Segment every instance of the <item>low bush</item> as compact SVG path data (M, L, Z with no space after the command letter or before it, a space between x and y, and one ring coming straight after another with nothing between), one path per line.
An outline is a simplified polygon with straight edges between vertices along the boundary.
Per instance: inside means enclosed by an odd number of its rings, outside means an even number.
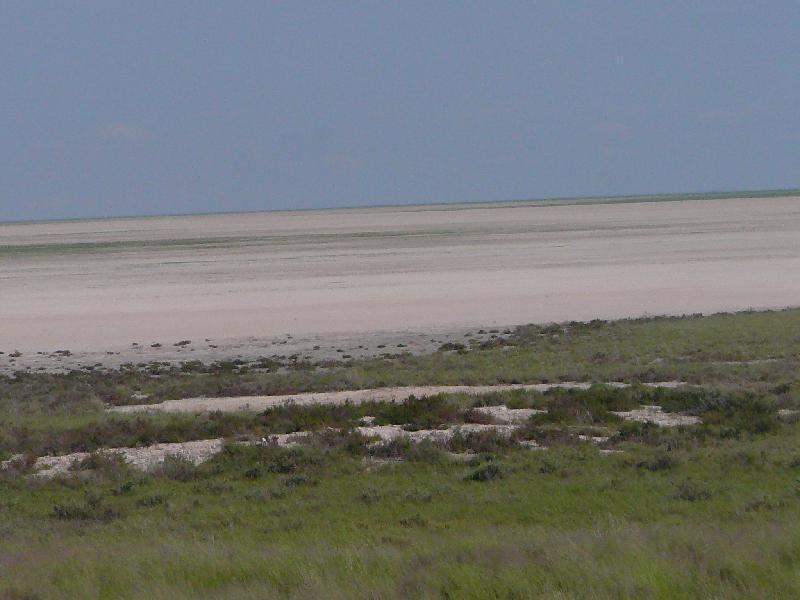
M682 500L692 502L701 501L710 499L712 494L707 484L696 480L688 479L677 484L673 497Z
M32 473L35 467L36 457L33 453L24 453L8 460L5 466L0 473L5 473L12 476L21 475L26 475Z
M617 422L621 419L610 411L617 411L630 410L637 407L640 403L636 389L622 389L604 385L594 385L586 390L575 389L553 388L544 394L547 412L533 417L533 422L544 423L548 422L565 423L574 423L587 425L612 422Z
M652 471L668 470L676 467L679 463L675 456L664 451L633 461L633 465L637 468Z
M153 475L157 477L183 482L191 481L199 477L199 469L191 460L179 455L170 455L165 458L163 462L154 469Z
M318 479L310 477L304 474L292 474L281 479L281 483L288 488L310 485L316 485L319 483Z
M359 498L363 503L368 505L373 504L382 500L386 496L381 492L373 488L366 488L360 493Z
M105 506L100 495L90 490L86 492L83 503L65 504L56 504L53 506L52 513L54 517L60 520L73 520L109 522L122 516L119 511Z
M382 425L389 424L400 424L407 425L412 429L435 429L441 425L462 422L463 418L462 404L447 394L439 394L433 396L418 398L411 396L401 403L366 403L362 404L363 409L369 414L376 417L376 424Z
M550 447L576 446L582 442L577 436L577 432L559 424L538 424L530 422L514 432L514 440L532 440L541 446Z
M505 449L516 447L517 443L515 439L510 436L504 435L492 430L465 433L457 432L450 440L447 445L450 450L454 452L461 452L470 451L480 453L495 453Z
M95 451L84 459L73 464L70 468L71 471L90 471L99 476L114 479L125 477L129 471L129 467L121 455L113 452L103 451Z
M423 528L428 526L428 521L419 515L412 515L414 516L405 517L400 519L399 522L403 527L418 527Z
M503 472L500 466L491 462L490 464L486 465L475 470L466 477L467 480L485 482L501 478L504 476Z
M154 495L150 495L140 498L136 501L136 505L140 507L144 507L149 508L158 506L163 505L167 503L167 497L162 494L156 494Z
M264 457L263 462L269 471L277 473L293 473L305 467L318 465L322 463L322 457L320 453L301 447L294 447L287 449L282 449L275 452L269 453Z

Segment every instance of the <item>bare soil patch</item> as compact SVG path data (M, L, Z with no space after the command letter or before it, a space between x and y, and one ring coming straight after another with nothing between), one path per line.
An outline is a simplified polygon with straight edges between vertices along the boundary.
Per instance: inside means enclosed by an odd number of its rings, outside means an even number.
M357 404L370 401L381 402L400 402L412 396L425 397L445 393L462 393L475 395L514 390L530 390L542 392L555 388L572 389L588 389L594 384L587 382L563 382L557 383L511 384L468 386L410 386L327 392L318 392L265 396L253 396L210 398L190 398L167 401L155 404L116 406L108 409L113 412L130 413L153 411L173 412L238 411L259 411L289 403L301 405L320 404L342 404L348 402ZM674 388L685 384L683 382L671 381L643 384L650 387ZM614 387L626 387L630 384L609 382L604 384Z

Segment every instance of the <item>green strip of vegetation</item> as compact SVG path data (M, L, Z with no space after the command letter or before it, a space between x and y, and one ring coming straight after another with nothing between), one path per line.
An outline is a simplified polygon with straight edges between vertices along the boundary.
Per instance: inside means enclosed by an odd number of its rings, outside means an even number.
M100 414L106 405L152 403L181 398L286 394L310 391L330 391L406 385L464 385L574 381L603 382L648 382L674 380L700 385L734 386L761 391L780 385L794 386L800 364L800 309L777 311L595 322L521 326L509 336L474 344L466 337L463 345L449 344L429 355L387 354L380 358L315 363L266 357L248 363L240 360L206 365L193 361L177 366L154 363L127 366L117 370L91 369L64 374L18 373L10 377L0 377L0 420L6 421L27 416L48 419L55 415Z
M153 473L140 473L104 454L94 453L65 477L49 481L25 476L26 462L0 476L0 598L487 598L572 597L578 598L793 597L800 595L800 484L800 394L800 310L519 328L509 338L478 344L451 345L434 354L319 364L273 361L173 367L155 365L57 375L25 374L0 379L0 452L52 453L217 437L230 439L223 452L199 467L171 458ZM150 394L149 402L192 395L275 393L409 384L559 381L648 381L685 380L694 385L673 390L643 387L496 393L483 396L443 395L403 402L336 406L283 406L259 413L118 415L105 412L105 404L135 403L134 394ZM353 431L362 416L374 416L377 424L400 424L411 430L486 419L471 407L497 404L545 409L507 438L491 433L459 435L446 443L377 445ZM628 409L654 403L669 411L699 416L702 423L671 428L624 421L613 412ZM305 430L321 431L301 447L244 446L234 440ZM531 440L548 449L531 451L517 441Z
M116 468L48 483L6 478L0 482L0 588L8 597L117 598L262 597L393 598L426 597L460 598L561 596L604 598L635 597L795 597L800 590L796 575L800 562L798 431L789 428L777 434L757 434L748 439L722 440L711 446L654 450L630 444L622 454L604 456L589 447L558 447L538 452L499 446L464 463L451 461L439 452L419 452L404 462L383 464L344 447L324 449L234 448L198 469L173 460L150 477Z

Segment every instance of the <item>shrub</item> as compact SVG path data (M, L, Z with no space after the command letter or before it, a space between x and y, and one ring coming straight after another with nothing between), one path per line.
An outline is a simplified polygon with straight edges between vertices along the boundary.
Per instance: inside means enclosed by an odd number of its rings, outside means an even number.
M446 394L439 394L433 396L418 398L411 396L401 403L366 403L362 404L363 409L376 417L376 424L407 424L413 429L434 429L445 423L451 423L460 422L462 418L462 409L460 403Z
M670 427L663 427L650 423L642 423L629 421L622 424L618 431L618 435L614 437L614 442L633 442L653 446L657 446L669 451L680 449L696 449L701 446L709 439L738 439L742 433L740 429L724 424L712 424L704 423L697 425Z
M539 445L547 447L564 446L577 446L581 441L577 436L577 432L562 426L553 424L539 425L532 423L528 423L516 431L513 436L515 440L535 440Z
M384 494L377 490L373 488L367 488L361 492L359 497L362 502L369 505L379 501L384 498Z
M785 501L773 497L768 495L764 495L745 504L743 508L744 512L752 512L776 510L785 507Z
M503 471L499 466L493 463L488 464L477 469L467 476L467 480L482 482L492 481L503 477Z
M749 467L756 465L759 461L763 463L764 456L759 457L750 451L744 450L737 450L739 451L728 452L721 456L721 462L725 465L737 465Z
M324 427L330 427L340 429L346 429L353 426L360 414L354 405L347 403L340 405L324 405L320 404L305 406L289 403L271 408L258 415L258 424L273 433L290 433L298 431L318 430Z
M137 485L135 481L129 480L121 484L117 487L111 490L112 495L117 496L130 494L134 490Z
M349 429L338 429L327 428L316 432L307 438L307 443L314 448L326 450L342 450L353 456L363 456L367 451L367 438L361 434Z
M445 463L445 453L442 449L432 442L427 439L419 443L409 445L406 449L405 458L410 461L437 464Z
M706 393L694 411L702 417L704 424L711 426L715 425L730 427L737 437L740 433L760 434L766 433L776 430L780 424L777 411L777 406L773 401L750 392L735 394L713 390Z
M121 512L104 506L100 495L90 490L86 492L84 502L80 504L57 504L53 506L53 516L60 520L90 520L107 522L121 517Z
M535 422L577 423L589 425L597 423L616 422L620 419L610 411L628 410L634 408L640 404L635 390L614 388L606 385L593 385L588 390L556 388L550 390L544 394L547 409L547 413L541 414L534 417Z
M517 446L517 442L510 436L504 436L495 431L487 430L488 431L474 432L464 434L460 432L456 433L448 442L448 446L452 451L457 452L471 451L481 453L495 453L508 448Z
M464 419L465 423L487 424L491 424L495 422L495 420L491 415L486 413L482 411L478 411L473 409L469 409L464 412Z
M318 479L309 477L309 476L302 474L293 474L282 479L283 485L290 488L295 487L306 485L317 485L319 481Z
M428 524L427 520L426 520L419 515L413 515L413 516L401 518L399 521L400 525L407 527L426 527Z
M244 471L243 476L247 479L254 480L260 478L262 475L262 470L258 465L253 467L249 468Z
M466 350L466 346L464 344L456 342L446 342L439 347L437 351L440 352L454 351L458 351L462 352Z
M167 500L167 496L160 494L152 495L145 496L137 500L136 505L142 507L153 507L162 505L166 504Z
M412 444L406 437L400 437L385 443L381 442L376 443L369 446L369 452L371 456L386 458L395 458L404 459L412 449Z
M259 446L254 448L256 459L256 466L264 472L283 474L292 474L308 467L319 466L324 462L323 454L317 449L301 446L286 447L268 446Z
M433 500L433 495L430 491L422 489L414 488L405 493L403 497L404 501L408 502L419 503L429 503Z
M675 492L673 495L674 498L691 502L707 500L712 496L711 491L705 483L690 479L688 479L678 484L677 484Z
M24 475L32 473L34 469L36 461L36 456L31 453L27 453L13 457L6 462L6 466L1 471L11 475Z
M168 455L164 460L153 472L155 476L167 479L184 482L190 481L196 479L199 475L197 466L191 460L179 455Z
M70 468L71 471L91 471L99 475L110 478L120 478L127 474L128 470L128 466L121 455L112 452L102 451L92 452L88 457L80 461L76 461Z
M547 459L543 459L539 468L539 472L543 474L551 474L557 472L559 469L558 465L554 462Z
M634 463L637 468L644 469L651 471L655 471L666 470L674 468L678 463L677 459L672 455L666 452L659 452L654 455L640 459Z

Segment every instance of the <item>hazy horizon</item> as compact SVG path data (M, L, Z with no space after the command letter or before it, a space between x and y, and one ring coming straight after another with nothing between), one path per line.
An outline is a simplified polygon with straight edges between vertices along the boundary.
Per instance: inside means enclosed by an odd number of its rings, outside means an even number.
M91 0L80 4L9 2L0 7L3 52L0 157L0 222L495 201L798 188L800 89L800 49L793 26L800 17L800 5L786 1L756 5L718 1L624 6L611 2L557 4L520 2L467 6L460 3L290 4L244 2L225 6L209 2L129 5Z
M543 206L604 203L647 202L692 199L737 199L748 198L757 199L781 196L800 196L800 188L788 188L784 189L740 190L718 190L698 192L680 192L594 196L567 196L559 197L481 200L384 204L370 205L366 204L349 206L284 208L244 210L161 213L102 215L78 217L46 218L0 220L0 225L9 224L126 219L144 219L164 217L182 217L292 212L315 211L333 211L404 208L443 206L454 207L465 205L472 206L515 204L539 204Z

